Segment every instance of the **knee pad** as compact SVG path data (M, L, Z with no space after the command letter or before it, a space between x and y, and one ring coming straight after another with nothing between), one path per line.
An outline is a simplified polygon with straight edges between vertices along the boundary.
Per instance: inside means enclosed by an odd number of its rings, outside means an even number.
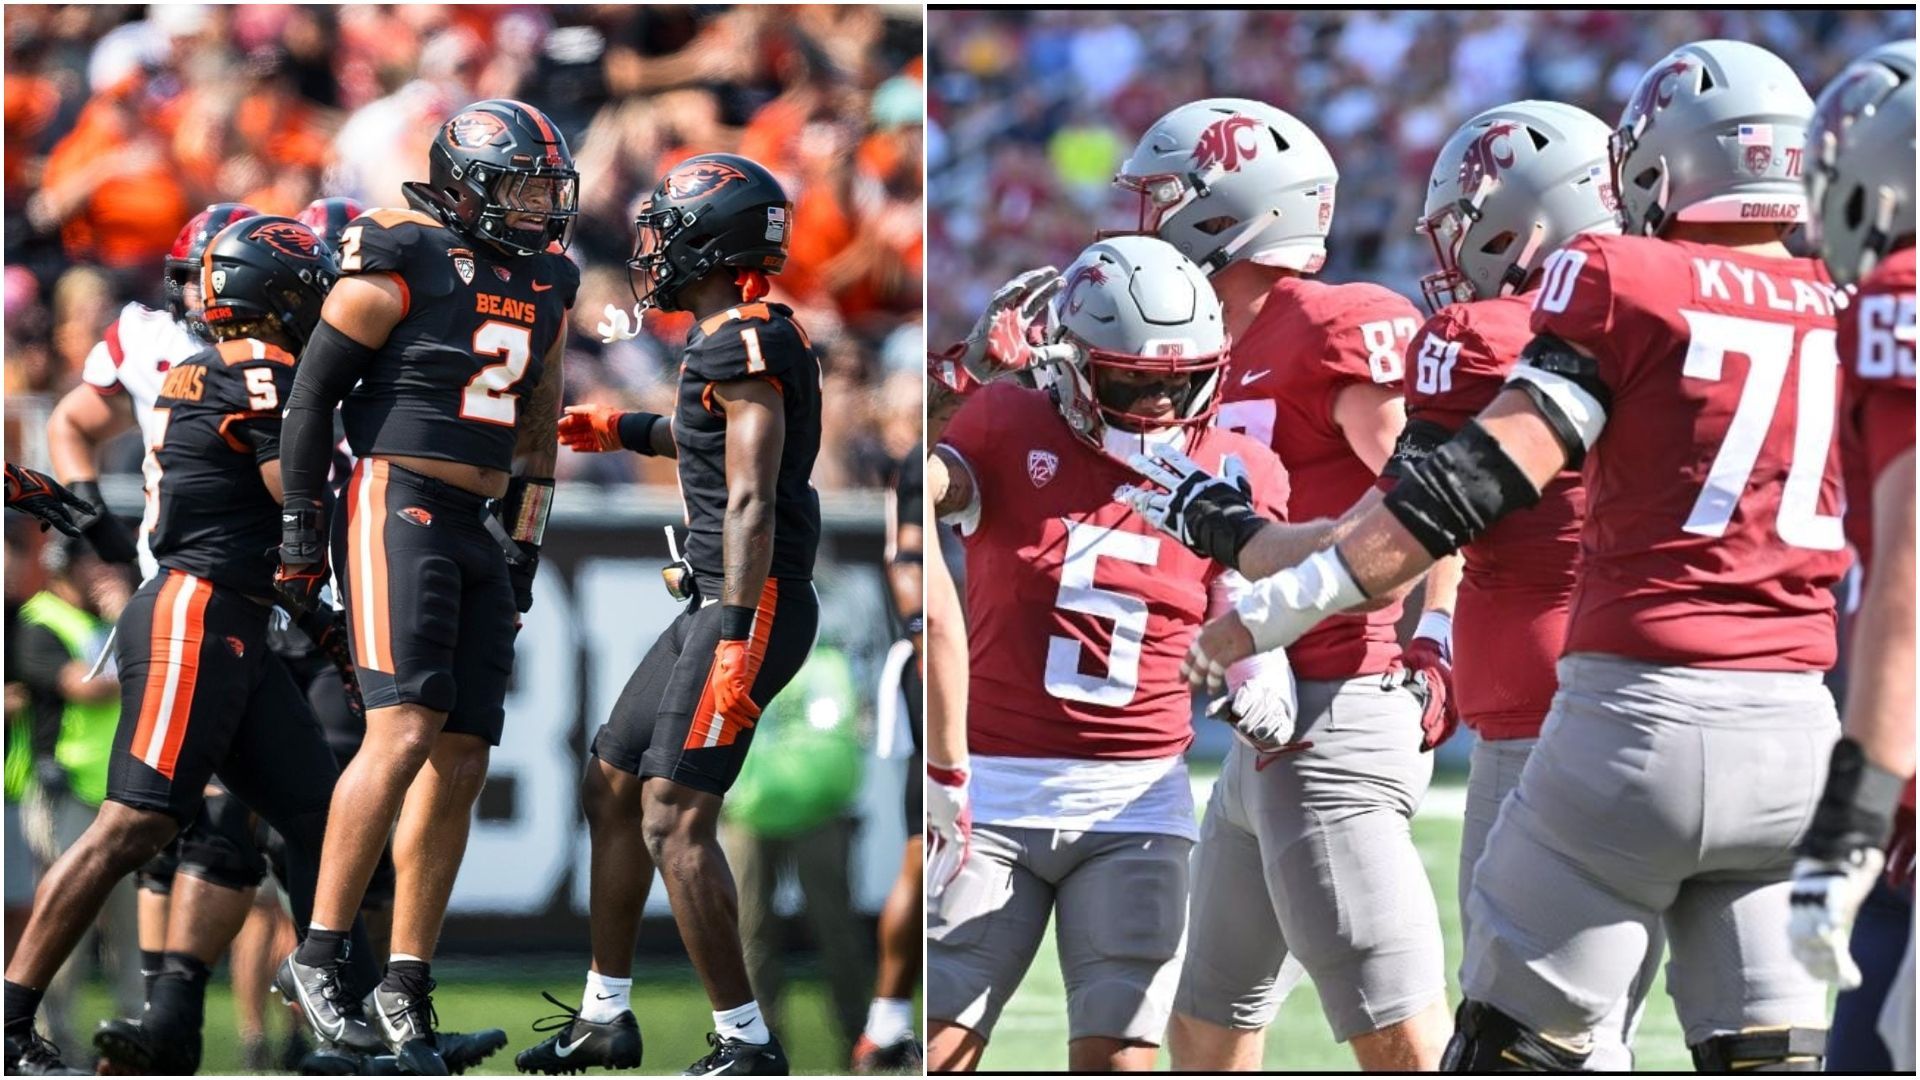
M267 867L260 848L251 811L236 798L224 792L206 799L201 816L183 833L180 848L180 870L194 877L230 889L256 888L265 878Z
M1454 1033L1443 1055L1440 1067L1441 1072L1474 1074L1496 1072L1582 1072L1591 1053L1591 1045L1577 1046L1531 1030L1492 1005L1466 999L1456 1012Z
M1739 1032L1711 1037L1689 1047L1697 1071L1703 1073L1755 1072L1797 1072L1818 1073L1823 1071L1828 1032L1824 1029L1781 1026L1745 1029Z

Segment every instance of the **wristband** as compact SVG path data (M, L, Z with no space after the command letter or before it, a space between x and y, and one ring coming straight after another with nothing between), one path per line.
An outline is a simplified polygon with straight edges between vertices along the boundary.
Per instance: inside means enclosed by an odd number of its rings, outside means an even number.
M1254 640L1256 650L1263 652L1290 645L1327 616L1357 605L1368 599L1337 550L1331 547L1314 553L1300 564L1255 583L1236 600L1233 608Z
M756 613L756 608L740 605L722 605L720 619L720 638L724 641L747 640L751 635Z
M551 478L515 476L510 479L507 492L501 501L501 517L509 537L518 543L538 546L542 542L555 488L555 481Z
M1435 609L1423 612L1418 622L1413 636L1417 638L1426 638L1437 642L1441 647L1443 655L1450 658L1452 654L1452 615L1444 610Z
M660 414L642 411L634 411L622 414L616 425L617 434L622 445L628 450L650 456L656 455L652 443L652 432L656 422L668 419Z
M967 773L963 767L948 767L935 764L929 761L926 766L927 777L936 784L944 787L955 788L965 787L967 781Z
M1853 850L1885 844L1907 780L1870 762L1859 744L1850 738L1841 738L1832 751L1828 779L1800 850L1801 855L1816 859L1840 859Z

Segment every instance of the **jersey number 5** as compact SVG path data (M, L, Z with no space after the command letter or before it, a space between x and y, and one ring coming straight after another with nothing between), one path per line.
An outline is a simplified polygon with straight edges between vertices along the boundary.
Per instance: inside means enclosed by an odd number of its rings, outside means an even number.
M1158 538L1070 520L1056 608L1113 621L1105 677L1081 672L1082 644L1074 638L1058 635L1050 636L1044 678L1046 691L1061 699L1115 708L1130 704L1137 690L1142 649L1150 613L1145 600L1093 585L1098 562L1102 556L1150 567L1156 566L1161 545Z
M503 361L481 368L465 386L459 415L463 418L512 427L516 423L518 398L508 393L525 375L531 356L531 330L526 327L488 319L473 333L472 350L477 356L501 356Z

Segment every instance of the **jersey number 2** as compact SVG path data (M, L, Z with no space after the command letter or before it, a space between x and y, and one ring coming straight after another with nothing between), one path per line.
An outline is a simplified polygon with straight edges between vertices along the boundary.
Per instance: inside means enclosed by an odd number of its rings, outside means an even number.
M503 356L502 362L485 366L472 377L464 388L460 414L462 418L509 426L516 424L518 398L508 393L525 375L531 356L531 331L526 327L490 320L483 323L473 334L472 351L478 356Z
M1046 690L1056 698L1115 708L1130 704L1138 688L1140 659L1150 611L1145 600L1093 585L1098 562L1102 556L1153 568L1157 563L1161 544L1158 538L1070 520L1056 608L1113 621L1105 677L1081 672L1082 644L1074 638L1056 635L1049 638L1044 680Z

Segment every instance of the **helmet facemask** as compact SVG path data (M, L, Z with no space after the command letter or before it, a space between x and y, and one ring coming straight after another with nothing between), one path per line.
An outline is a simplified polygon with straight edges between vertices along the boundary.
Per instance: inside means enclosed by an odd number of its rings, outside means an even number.
M545 251L556 244L562 252L570 245L573 226L578 210L578 179L574 170L543 167L531 172L512 170L493 175L494 170L483 164L474 164L470 174L476 182L487 184L488 195L480 209L474 227L478 234L514 254L523 256Z

